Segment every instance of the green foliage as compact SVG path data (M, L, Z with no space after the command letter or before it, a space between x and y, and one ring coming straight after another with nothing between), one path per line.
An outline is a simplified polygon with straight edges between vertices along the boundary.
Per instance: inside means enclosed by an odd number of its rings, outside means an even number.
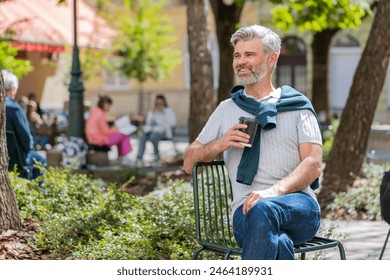
M381 220L380 211L379 187L385 171L390 169L390 165L379 165L370 163L363 166L363 171L364 177L357 177L354 186L350 187L347 192L338 193L333 203L327 207L333 212L337 212L339 216L347 216L355 218L374 220Z
M371 12L368 0L340 0L336 1L332 0L271 0L269 1L275 4L279 4L272 10L273 16L273 23L279 28L283 30L287 30L294 26L298 26L300 30L308 30L316 33L326 29L335 29L356 28L361 24L362 18Z
M244 5L246 0L234 0L234 3L238 6L243 6Z
M96 77L101 77L102 69L106 69L111 70L112 66L110 62L110 57L113 55L110 51L102 49L86 48L81 50L80 55L80 63L84 81L91 80Z
M329 127L329 129L324 129L322 133L323 135L323 160L325 163L327 159L333 144L335 135L339 126L340 121L338 119L334 119L333 118L332 123Z
M0 69L4 69L8 70L12 72L18 77L20 77L27 74L33 70L33 67L30 61L26 60L15 59L18 53L18 49L13 47L12 47L10 43L3 41L0 37Z
M110 14L105 15L118 31L118 34L115 39L114 49L121 55L120 66L120 70L128 77L136 78L142 85L147 79L160 80L166 77L180 62L180 55L178 51L173 49L171 45L176 39L172 34L173 30L173 26L169 25L169 18L160 15L167 1L163 0L157 1L147 0L145 1L125 1L125 7L121 6L111 10Z
M58 258L89 259L190 259L196 244L194 237L194 220L192 190L191 184L180 181L169 181L166 187L157 193L152 193L145 197L128 194L114 184L107 184L100 180L93 180L82 174L75 174L71 170L60 168L49 168L44 176L42 185L38 180L27 181L16 177L15 173L10 173L11 182L14 187L22 219L34 219L37 223L41 224L36 243L32 244L37 249L50 251Z
M192 253L191 249L196 247L192 236L194 231L192 203L192 196L189 186L178 182L172 185L170 191L162 195L162 197L157 197L152 194L144 199L138 208L128 209L126 219L128 223L123 224L122 229L115 234L112 230L106 231L101 239L95 239L95 243L85 244L76 255L77 258L86 259L190 259ZM110 248L119 248L120 250L113 250Z

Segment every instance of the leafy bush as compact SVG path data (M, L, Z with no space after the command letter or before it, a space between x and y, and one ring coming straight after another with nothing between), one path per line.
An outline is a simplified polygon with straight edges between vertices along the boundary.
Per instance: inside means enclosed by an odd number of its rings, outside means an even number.
M11 173L10 177L18 201L22 219L32 218L41 225L37 237L36 243L31 245L38 249L51 251L55 257L73 259L190 259L193 249L197 246L194 237L194 220L192 190L191 184L179 180L171 181L158 193L152 193L145 197L129 194L123 191L123 186L119 187L113 184L108 184L100 180L94 180L85 175L75 173L70 170L61 168L51 168L45 173L42 184L37 180L28 181L17 177Z
M334 119L333 121L332 119L332 123L329 130L328 129L324 129L322 132L323 138L323 148L322 146L323 152L323 161L325 162L327 159L333 144L334 140L334 136L335 136L339 125L339 121L338 119Z
M363 169L364 177L360 177L356 178L354 185L345 192L337 194L333 203L329 205L330 210L336 213L340 216L348 216L354 218L374 220L380 220L381 218L380 212L379 189L380 184L385 171L390 169L390 165L380 165L369 163L371 164L364 164Z

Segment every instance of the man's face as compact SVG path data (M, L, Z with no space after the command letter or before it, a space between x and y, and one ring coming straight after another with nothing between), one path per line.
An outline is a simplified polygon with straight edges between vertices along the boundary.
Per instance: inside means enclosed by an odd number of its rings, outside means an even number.
M254 39L247 41L238 41L234 49L233 60L233 67L234 71L239 83L243 85L249 85L254 84L260 81L267 75L268 71L268 56L265 55L263 50L262 45L259 39Z

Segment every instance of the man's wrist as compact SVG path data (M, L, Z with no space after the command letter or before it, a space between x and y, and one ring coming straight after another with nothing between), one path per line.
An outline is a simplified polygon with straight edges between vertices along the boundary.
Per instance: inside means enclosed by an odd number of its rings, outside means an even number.
M285 185L281 183L276 183L278 184L275 184L272 188L276 195L279 196L286 194Z
M209 149L210 153L211 154L212 154L214 158L220 154L220 153L224 151L222 145L221 147L219 139L217 139L211 142L210 143Z

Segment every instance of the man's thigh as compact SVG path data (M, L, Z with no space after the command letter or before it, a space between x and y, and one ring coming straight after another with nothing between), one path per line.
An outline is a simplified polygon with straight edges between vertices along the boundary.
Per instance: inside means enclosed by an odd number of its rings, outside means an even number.
M304 193L300 192L276 197L268 198L261 200L249 210L248 215L244 215L242 212L242 207L239 207L234 214L233 222L235 238L240 246L243 238L244 238L246 230L246 224L250 223L251 224L256 222L257 220L262 223L267 220L278 234L287 233L292 239L295 244L300 244L312 238L318 230L320 223L320 210L316 201L311 197Z

